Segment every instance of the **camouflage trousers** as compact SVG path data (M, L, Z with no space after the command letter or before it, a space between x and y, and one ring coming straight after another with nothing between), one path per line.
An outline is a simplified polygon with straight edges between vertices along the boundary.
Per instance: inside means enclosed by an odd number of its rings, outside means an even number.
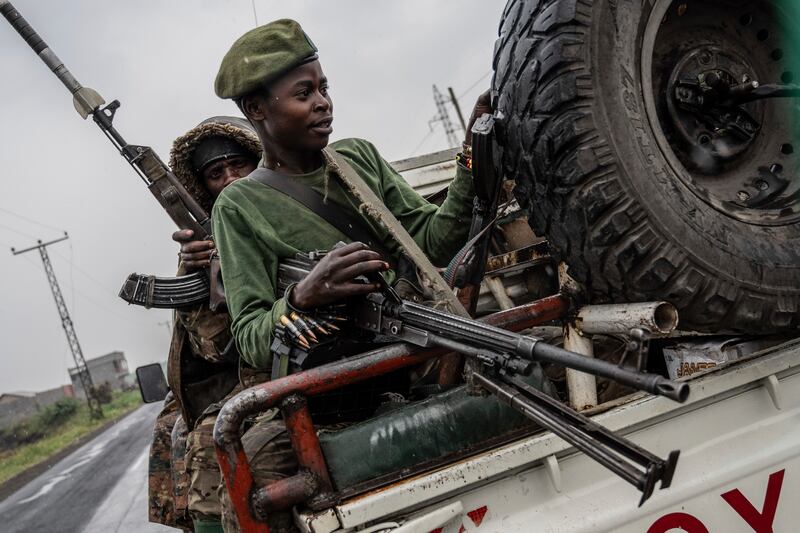
M266 415L256 420L255 424L242 435L242 443L251 466L256 485L261 486L294 475L298 468L295 456L283 420L273 420L274 415ZM291 510L270 513L268 523L271 533L294 533L299 531L294 524ZM222 521L224 532L229 533L240 531L224 482L220 488L220 498L222 505Z
M149 521L186 530L192 530L191 522L185 512L185 508L181 509L176 498L176 482L179 490L183 483L182 478L178 472L182 471L182 457L176 458L173 453L173 433L177 424L180 434L180 428L182 424L177 404L171 396L165 400L164 406L156 421L150 451L148 467L148 515ZM175 459L181 460L176 464Z
M186 522L191 523L188 513L187 499L188 483L188 478L185 461L188 431L185 421L179 415L173 428L172 437L172 458L171 462L173 482L173 492L176 514L182 517L186 517Z
M243 390L241 383L235 387L225 398L218 402L210 405L203 413L196 422L193 430L188 435L186 458L186 468L188 476L188 509L190 516L195 520L210 521L220 521L222 512L219 493L220 487L223 483L213 440L213 430L217 416L225 402Z
M188 435L186 459L186 465L189 482L188 491L188 509L192 518L196 520L220 520L221 509L218 491L221 481L221 475L217 460L213 439L213 430L218 410L207 410L197 422L194 429Z

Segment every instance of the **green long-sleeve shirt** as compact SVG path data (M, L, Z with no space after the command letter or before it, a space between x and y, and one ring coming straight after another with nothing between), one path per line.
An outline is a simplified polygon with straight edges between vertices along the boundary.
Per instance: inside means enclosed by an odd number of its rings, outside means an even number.
M297 201L251 178L243 178L226 187L215 203L213 210L213 232L220 257L227 302L232 319L232 330L241 356L256 368L271 368L270 348L274 328L288 308L282 294L276 294L278 262L299 252L329 249L339 241L350 242L349 238ZM347 160L397 218L435 265L445 266L466 240L470 222L473 192L469 172L459 166L445 201L441 207L428 203L383 159L373 145L361 139L344 139L330 145ZM311 173L292 177L327 195L327 201L358 218L392 254L396 254L398 246L384 228L362 214L357 203L335 178L329 179L326 192L325 181L326 167Z

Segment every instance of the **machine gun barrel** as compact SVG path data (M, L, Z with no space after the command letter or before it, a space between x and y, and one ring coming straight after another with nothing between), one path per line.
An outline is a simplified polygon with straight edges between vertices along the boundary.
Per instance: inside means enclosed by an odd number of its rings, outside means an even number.
M585 416L571 409L505 372L500 372L497 380L478 373L474 374L476 381L499 399L539 425L551 431L637 488L642 494L639 507L652 495L657 481L661 489L668 488L672 481L680 451L672 451L663 459L601 426Z
M688 398L689 385L685 383L677 383L662 376L635 371L598 359L588 358L579 354L542 342L536 337L522 335L497 328L478 321L454 315L408 301L394 302L385 300L382 311L387 315L399 319L403 327L407 326L434 334L429 339L432 343L442 345L437 340L440 336L474 348L480 348L496 353L513 355L528 360L555 363L584 372L607 378L649 393L666 397L682 403ZM402 334L401 328L396 331Z

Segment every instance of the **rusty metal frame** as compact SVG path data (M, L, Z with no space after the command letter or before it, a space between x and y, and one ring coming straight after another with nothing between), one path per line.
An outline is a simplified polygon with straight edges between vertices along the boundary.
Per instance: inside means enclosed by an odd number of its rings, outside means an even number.
M301 502L310 500L318 505L333 504L333 493L326 463L303 396L320 394L422 362L428 359L449 353L443 349L424 350L402 343L389 346L254 386L236 395L225 404L218 415L214 430L214 438L218 461L241 530L250 533L269 533L265 515L270 511L286 508ZM280 404L300 469L298 474L263 487L256 487L251 468L243 447L240 434L242 425L247 417L264 411ZM564 317L569 308L569 301L561 295L554 295L531 303L485 317L482 320L492 325L513 331L518 331Z
M552 261L550 254L550 247L548 241L542 241L531 245L499 255L492 256L487 259L486 265L485 276L495 276L546 262Z

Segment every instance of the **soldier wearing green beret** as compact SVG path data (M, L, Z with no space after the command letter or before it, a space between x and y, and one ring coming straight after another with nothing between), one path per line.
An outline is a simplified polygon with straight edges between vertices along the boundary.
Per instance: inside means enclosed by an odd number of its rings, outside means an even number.
M223 190L213 209L213 229L219 252L234 336L242 358L256 368L271 369L270 349L274 329L292 308L310 310L348 297L373 291L378 287L354 282L359 275L387 270L400 256L400 249L380 223L367 216L325 163L322 152L332 132L333 104L315 46L295 21L279 20L252 30L237 40L223 58L214 86L219 97L234 100L257 132L263 146L262 166L319 192L330 203L358 220L393 257L385 258L357 241L327 254L314 270L286 294L276 293L278 262L299 252L332 248L336 242L352 240L325 220L290 197L250 177L239 180ZM390 210L436 266L445 266L466 241L471 218L473 193L469 166L460 164L443 205L431 205L413 190L368 141L357 139L344 139L329 145L347 161ZM255 425L243 439L258 484L291 475L296 467L281 421ZM290 513L271 513L270 531L294 531ZM491 112L486 93L477 102L470 124L484 112ZM236 527L223 498L223 523L227 532ZM255 449L248 449L248 442L258 443ZM471 140L468 132L465 145Z

